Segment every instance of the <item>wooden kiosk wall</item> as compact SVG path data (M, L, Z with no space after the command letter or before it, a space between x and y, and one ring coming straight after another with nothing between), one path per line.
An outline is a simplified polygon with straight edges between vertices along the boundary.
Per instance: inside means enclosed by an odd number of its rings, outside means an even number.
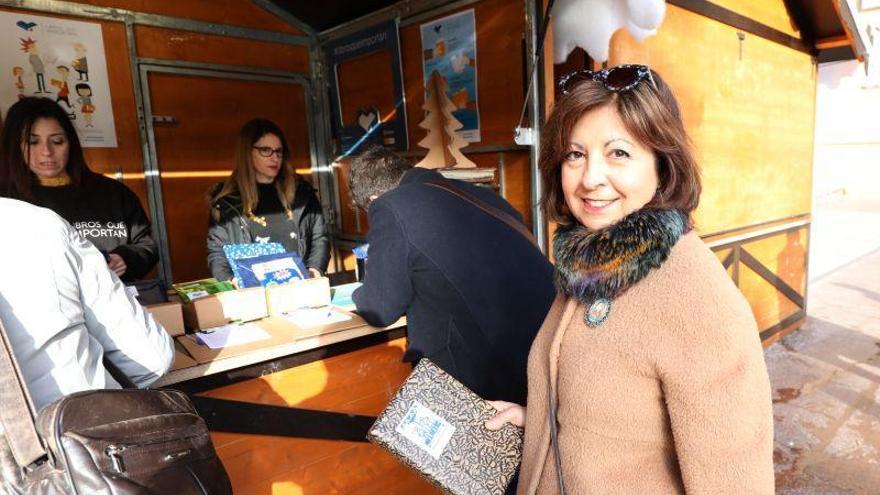
M154 160L163 194L163 206L174 282L208 277L205 242L208 218L207 190L230 174L235 140L240 125L258 115L275 120L285 132L293 150L292 160L299 173L309 175L311 148L307 127L305 93L302 85L244 79L272 70L286 77L298 75L306 82L310 75L309 44L297 45L190 31L184 25L189 21L199 21L204 29L214 28L219 33L225 26L240 27L306 39L303 33L250 1L189 0L185 2L157 2L145 0L89 0L66 5L122 9L136 13L168 16L167 21L184 21L178 29L123 21L55 14L40 4L22 13L68 18L100 24L102 28L118 144L116 148L85 148L87 164L96 171L121 180L137 194L148 213L152 213L145 174L149 169L143 150L150 132L154 132L154 147L148 151L146 159ZM174 117L173 123L138 121L138 95L152 110L152 115ZM140 66L132 70L132 44ZM163 226L154 221L154 237ZM0 5L2 10L17 10Z
M400 40L410 147L409 159L418 160L420 153L417 143L425 134L418 126L423 117L423 90L419 23L469 8L475 8L479 103L482 140L463 150L480 166L503 167L502 193L530 221L530 179L528 150L519 148L513 144L513 129L518 119L525 87L523 70L522 39L524 27L522 1L482 0L457 10L446 11L400 28ZM238 494L311 494L340 493L387 494L436 493L433 488L384 452L369 444L328 440L217 433L215 437ZM382 410L410 370L410 366L401 362L406 340L396 339L389 342L206 392L206 397L374 416ZM339 69L349 72L340 77L344 108L384 101L374 94L376 79L370 71L377 59ZM342 160L337 171L341 215L340 234L351 239L363 238L368 228L365 216L351 209L347 185L347 160ZM353 268L353 259L345 259L347 268Z
M502 177L499 193L523 214L527 224L531 226L529 151L513 143L513 130L520 116L526 84L523 65L524 7L522 0L483 0L458 9L423 18L415 23L402 25L399 31L410 151L403 154L416 163L426 151L416 144L425 137L425 131L417 126L424 119L424 92L420 23L474 8L477 39L478 104L480 117L481 140L461 150L479 166L496 168L496 177ZM340 161L339 175L341 230L342 237L357 238L365 235L368 229L365 213L355 211L350 205L347 181L348 160ZM373 95L362 92L369 82L360 86L355 83L347 89L343 83L343 101L353 101L356 109L359 96L365 104L369 104ZM345 75L347 80L362 81L374 81L369 74L372 65L365 64ZM352 267L353 260L346 258L346 263Z
M87 163L95 171L120 179L136 193L149 213L149 198L145 177L147 160L139 126L136 90L131 61L130 38L141 63L161 70L149 71L141 96L151 104L153 115L175 117L175 124L154 124L155 149L164 197L164 209L175 281L206 277L205 244L208 214L207 190L230 173L234 139L243 121L262 115L277 121L287 135L298 174L310 175L310 145L303 85L239 77L300 74L306 81L311 73L309 47L133 23L48 12L42 2L33 8L17 9L0 5L0 10L98 23L102 26L118 147L85 149ZM422 492L423 481L370 444L211 431L215 446L229 474L236 494L322 494L338 492L387 493L390 485L407 493ZM401 360L405 339L398 338L389 342L200 394L209 398L227 398L255 405L294 406L376 416L410 370ZM189 0L180 2L141 0L91 0L86 4L215 24L244 27L299 36L303 33L248 0Z
M704 191L696 217L698 231L712 245L751 305L766 344L797 327L805 317L807 255L809 231L816 78L816 62L810 54L679 6L701 2L668 1L666 20L657 35L640 44L622 30L613 37L609 65L631 62L649 64L660 72L676 92L702 168ZM504 183L501 192L531 223L528 151L479 152L483 146L513 147L511 130L516 124L525 86L519 37L523 29L522 2L500 2L487 0L468 6L476 9L480 113L485 138L463 150L481 166L496 166L503 161ZM410 148L418 151L416 144L424 135L417 125L422 117L423 91L418 24L411 24L400 29L403 70L405 80ZM715 0L713 4L745 17L749 22L799 40L783 0ZM339 171L341 235L356 238L365 234L368 228L365 216L349 207L347 185L347 163L342 162ZM557 77L571 65L557 66ZM552 103L552 90L547 90L548 103ZM745 35L741 43L737 33Z
M713 243L752 305L761 328L771 334L803 319L802 304L806 284L805 267L809 224L815 65L810 56L750 34L746 36L740 61L736 28L670 4L661 33L639 45L621 33L614 38L611 63L644 62L656 67L676 91L703 168L705 192L697 217L698 229ZM155 71L147 75L155 114L175 116L180 127L154 126L175 277L181 281L205 274L203 251L208 207L202 196L210 185L227 175L232 152L228 147L241 123L258 111L280 121L293 146L295 166L308 173L310 152L305 95L298 89L264 81L216 77L198 87L206 97L189 100L184 90L206 81L200 75ZM216 432L212 436L237 494L430 493L431 489L411 472L378 449L364 442ZM476 9L480 115L483 140L464 150L477 164L503 168L503 194L530 221L530 180L528 151L513 146L512 130L518 120L525 86L522 53L523 5L521 0L483 0L464 7ZM200 393L201 397L365 415L377 415L410 369L400 361L405 341L399 338ZM310 73L309 47L258 41L158 27L133 26L137 57L154 60L154 66L205 69L202 64L239 66L238 72ZM87 160L94 169L114 176L120 168L124 181L147 203L144 154L126 24L120 21L85 19L102 24L119 146L113 149L88 149ZM302 33L250 2L206 0L159 2L147 0L92 0L90 4L297 35ZM411 150L423 136L418 126L423 96L418 22L401 27L400 35ZM715 0L719 4L794 36L782 0ZM353 238L366 233L366 222L349 209L345 186L345 162L339 169L341 232ZM268 96L281 94L285 107Z
M811 55L677 6L671 0L660 33L640 44L622 30L613 37L609 65L624 63L645 63L656 69L672 87L678 99L702 169L703 193L695 218L698 231L715 250L752 307L766 345L798 327L805 317L806 277L810 214L816 78L816 64ZM714 0L719 5L793 37L799 37L790 21L783 0ZM741 43L737 32L745 35Z

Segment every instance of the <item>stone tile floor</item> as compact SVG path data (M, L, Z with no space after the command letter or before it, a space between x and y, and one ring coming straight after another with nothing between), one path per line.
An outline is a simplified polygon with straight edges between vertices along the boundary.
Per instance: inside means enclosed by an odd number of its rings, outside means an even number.
M766 349L765 355L773 389L775 428L775 456L778 494L799 495L840 494L880 494L880 248L831 271L810 284L808 296L808 318L802 328Z

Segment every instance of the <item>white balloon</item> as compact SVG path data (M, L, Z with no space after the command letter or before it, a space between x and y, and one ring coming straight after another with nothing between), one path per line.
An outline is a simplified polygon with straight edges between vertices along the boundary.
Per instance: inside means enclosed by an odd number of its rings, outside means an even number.
M625 26L632 36L635 39L639 42L643 42L647 37L652 35L656 33L656 29L643 29L635 25L628 20Z
M665 11L665 0L558 0L554 6L553 15L554 59L555 63L562 63L576 47L581 47L596 61L603 62L608 59L610 39L617 30L625 26L640 43L648 36L655 34L663 18Z
M655 30L660 26L665 14L665 0L627 0L627 9L630 22L636 27L646 31Z
M612 0L558 0L554 8L553 27L554 40L555 44L554 57L557 63L563 62L575 47L579 46L588 52L596 60L606 60L608 55L608 41L613 33L620 27L616 20Z

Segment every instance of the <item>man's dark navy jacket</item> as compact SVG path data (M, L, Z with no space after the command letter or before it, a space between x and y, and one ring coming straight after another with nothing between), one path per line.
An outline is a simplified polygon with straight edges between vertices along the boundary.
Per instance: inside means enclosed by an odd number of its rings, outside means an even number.
M527 358L531 343L554 299L553 268L542 253L518 231L470 203L442 189L424 184L428 181L444 181L521 220L521 215L503 199L492 191L458 181L447 181L439 173L415 167L405 174L399 186L376 199L369 208L369 255L364 283L352 296L359 312L372 326L387 326L406 313L408 329L408 349L404 359L412 362L426 356L484 399L525 403Z

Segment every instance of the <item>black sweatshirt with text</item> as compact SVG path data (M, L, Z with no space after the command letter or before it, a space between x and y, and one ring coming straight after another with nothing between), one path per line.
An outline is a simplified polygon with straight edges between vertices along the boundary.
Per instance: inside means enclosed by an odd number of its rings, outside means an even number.
M153 269L158 260L158 249L151 236L151 225L137 196L130 189L120 182L98 174L90 174L80 186L48 186L36 185L33 190L34 204L51 209L67 221L86 239L90 241L104 254L118 254L125 261L127 268L121 279L126 282L142 278Z

